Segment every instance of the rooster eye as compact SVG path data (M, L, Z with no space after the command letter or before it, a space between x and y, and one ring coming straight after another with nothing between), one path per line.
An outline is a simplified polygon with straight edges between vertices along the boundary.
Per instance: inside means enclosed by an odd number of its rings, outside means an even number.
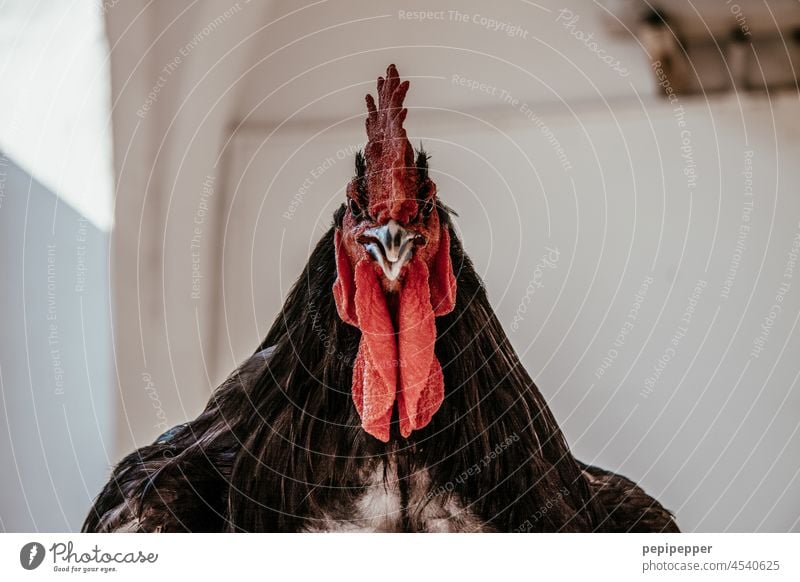
M362 213L361 209L357 203L352 198L348 198L348 204L349 208L354 218L360 218Z
M421 217L425 220L429 217L434 207L434 202L432 198L425 201L420 212Z

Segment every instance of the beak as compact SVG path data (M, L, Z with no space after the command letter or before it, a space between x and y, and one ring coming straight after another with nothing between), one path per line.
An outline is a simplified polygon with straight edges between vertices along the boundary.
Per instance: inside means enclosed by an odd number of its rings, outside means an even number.
M412 257L415 243L421 236L406 229L392 219L384 225L365 230L358 240L381 267L388 280L393 281L398 277L402 268Z

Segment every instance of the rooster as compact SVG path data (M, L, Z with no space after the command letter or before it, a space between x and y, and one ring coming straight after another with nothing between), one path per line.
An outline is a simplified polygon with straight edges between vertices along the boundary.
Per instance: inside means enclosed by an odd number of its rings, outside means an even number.
M346 189L346 201L334 213L333 224L317 245L263 342L215 392L199 417L173 429L119 462L86 519L82 531L207 532L234 531L312 532L329 531L457 532L673 532L678 530L671 514L629 479L576 461L543 397L520 362L491 307L483 285L452 227L451 210L440 201L428 170L428 155L413 148L402 125L408 112L402 105L409 87L392 64L377 83L377 102L367 94L367 145L355 158L355 176Z

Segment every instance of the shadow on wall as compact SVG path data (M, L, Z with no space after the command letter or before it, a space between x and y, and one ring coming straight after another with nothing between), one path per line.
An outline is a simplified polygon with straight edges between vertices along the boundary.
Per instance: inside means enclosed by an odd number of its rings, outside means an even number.
M0 152L0 297L0 319L4 328L0 338L0 435L0 532L77 530L108 473L110 462L107 451L112 409L108 274L108 235L63 202Z

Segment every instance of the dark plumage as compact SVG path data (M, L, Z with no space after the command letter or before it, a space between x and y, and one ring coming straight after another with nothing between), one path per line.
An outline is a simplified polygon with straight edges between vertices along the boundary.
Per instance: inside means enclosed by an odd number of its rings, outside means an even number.
M121 460L82 526L84 531L286 531L341 529L386 529L398 531L678 531L670 513L628 479L575 461L545 401L519 360L493 312L483 286L461 246L444 207L437 202L438 218L451 235L450 253L458 289L454 311L436 319L436 353L444 372L445 400L428 425L405 438L400 437L395 413L389 443L381 442L363 431L349 389L361 332L339 319L331 290L337 275L334 257L334 229L345 213L344 206L335 213L335 224L319 242L261 346L214 393L202 414ZM363 500L399 500L376 517L366 510Z

